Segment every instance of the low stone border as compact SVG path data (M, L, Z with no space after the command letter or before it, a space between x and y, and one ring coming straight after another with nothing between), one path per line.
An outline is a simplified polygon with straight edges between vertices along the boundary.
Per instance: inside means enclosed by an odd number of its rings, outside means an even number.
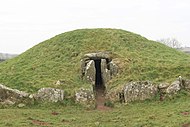
M150 99L154 98L157 95L159 95L161 101L165 99L166 97L170 97L178 93L178 91L183 90L185 90L190 91L190 80L186 79L182 79L181 75L180 77L179 75L179 79L175 81L170 84L169 83L153 84L149 81L145 81L131 82L124 84L123 86L116 90L110 91L108 91L106 98L114 102L128 103L134 101Z
M157 85L152 83L149 81L130 82L125 84L118 89L116 90L111 91L107 91L106 98L106 99L110 101L115 102L127 103L140 100L144 100L153 98L157 95L159 95L161 101L165 99L165 98L169 96L170 97L176 94L181 90L185 90L190 91L190 80L186 79L182 79L180 75L179 79L170 84L168 83L162 83ZM63 101L65 97L64 96L64 90L52 88L41 88L38 92L34 94L30 94L25 92L14 89L9 88L1 84L0 85L0 104L5 105L9 105L20 104L19 107L23 107L23 103L27 101L31 101L35 100L45 102L54 102ZM75 97L76 103L79 103L83 105L88 108L94 108L96 105L94 91L89 89L85 89L81 88L75 92Z

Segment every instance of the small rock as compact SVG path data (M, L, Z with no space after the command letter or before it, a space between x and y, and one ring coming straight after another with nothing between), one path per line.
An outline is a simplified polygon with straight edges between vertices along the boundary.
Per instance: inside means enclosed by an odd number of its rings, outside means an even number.
M172 94L177 92L181 89L180 85L180 81L174 81L166 90L167 94Z
M17 105L19 106L17 107L21 108L27 106L25 104L21 103Z
M100 122L95 122L95 125L98 126L100 125Z
M57 86L63 85L65 82L66 81L59 80L54 84Z
M169 83L163 83L159 84L158 88L161 89L167 89L165 88L169 87Z
M34 96L32 94L28 97L31 99L33 99Z

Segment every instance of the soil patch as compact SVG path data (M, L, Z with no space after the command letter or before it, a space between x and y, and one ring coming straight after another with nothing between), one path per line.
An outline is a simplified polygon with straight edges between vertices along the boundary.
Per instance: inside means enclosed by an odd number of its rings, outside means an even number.
M105 106L105 96L104 89L98 88L97 87L96 93L97 91L96 96L96 98L97 110L106 111L112 109L109 107Z

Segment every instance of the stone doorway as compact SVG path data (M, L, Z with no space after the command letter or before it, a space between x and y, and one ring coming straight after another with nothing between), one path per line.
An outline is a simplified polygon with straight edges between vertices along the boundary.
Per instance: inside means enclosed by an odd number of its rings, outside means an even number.
M97 53L91 53L85 54L83 58L81 60L81 70L82 78L88 81L92 84L94 95L95 93L97 106L104 106L106 90L109 81L113 76L117 75L118 71L118 67L117 66L112 60L111 54L108 52L99 52Z
M101 64L101 59L97 59L99 60L94 60L95 64L95 87L96 91L98 89L105 89L105 87L103 83L102 75Z
M105 85L103 79L103 77L101 67L101 61L103 60L99 59L98 60L94 60L95 64L95 91L94 91L96 95L96 101L97 109L102 109L100 108L104 107L105 99Z

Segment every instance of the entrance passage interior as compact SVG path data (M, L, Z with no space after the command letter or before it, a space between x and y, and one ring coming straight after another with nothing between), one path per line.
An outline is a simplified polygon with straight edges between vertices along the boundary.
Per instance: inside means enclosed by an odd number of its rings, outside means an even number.
M98 89L104 89L103 81L102 77L101 66L101 59L97 59L99 60L94 60L95 62L96 75L95 76L95 87L96 91Z
M101 60L102 59L97 59L99 60L94 60L95 64L96 73L95 78L95 85L96 99L97 109L101 110L106 108L105 107L105 105L104 107L105 101L105 87L104 82L102 76Z

